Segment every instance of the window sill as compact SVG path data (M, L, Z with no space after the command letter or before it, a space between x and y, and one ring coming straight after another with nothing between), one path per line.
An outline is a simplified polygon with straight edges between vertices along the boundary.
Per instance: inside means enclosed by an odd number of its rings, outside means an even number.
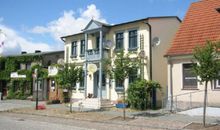
M124 88L122 87L116 87L115 90L117 92L123 92L124 90Z
M137 51L138 47L134 47L136 48L128 48L128 51Z
M80 54L80 57L85 57L85 54Z
M115 52L120 52L124 50L124 48L117 48L119 49L114 49Z
M180 90L189 90L187 91L194 90L200 90L197 88L184 88Z
M77 58L77 55L71 55L70 58Z
M220 88L215 88L213 89L211 90L213 91L220 91Z
M85 87L79 87L78 90L80 90L80 91L85 89L83 88Z

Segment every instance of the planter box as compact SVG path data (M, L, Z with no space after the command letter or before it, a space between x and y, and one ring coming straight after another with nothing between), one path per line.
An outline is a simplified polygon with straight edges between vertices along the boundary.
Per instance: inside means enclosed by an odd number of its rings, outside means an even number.
M116 103L116 108L126 108L128 104L124 103L126 104L122 103L118 103L117 105Z

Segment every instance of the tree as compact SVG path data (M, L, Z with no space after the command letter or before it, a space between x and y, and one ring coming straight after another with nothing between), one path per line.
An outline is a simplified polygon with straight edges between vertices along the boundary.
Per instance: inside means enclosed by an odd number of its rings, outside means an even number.
M75 86L76 88L76 83L83 79L82 71L83 73L82 67L78 67L74 64L66 64L61 68L63 69L60 69L56 77L56 80L59 85L62 85L60 86L64 89L68 89L66 90L70 91L70 112L72 112L72 99L71 101L72 94L72 90L73 90Z
M202 46L197 47L194 49L194 53L193 55L197 62L198 63L194 66L194 70L196 74L196 75L200 77L199 82L205 82L204 99L203 119L203 126L205 126L206 120L206 113L207 95L207 88L208 82L212 82L212 81L217 79L219 78L220 64L219 60L217 60L218 58L218 51L220 46L219 46L220 44L216 42L212 42L208 41L205 46L200 47Z
M139 65L138 58L131 58L129 54L125 54L123 50L119 51L121 52L117 52L115 58L114 57L113 61L109 59L105 60L104 69L106 73L111 77L109 78L113 78L118 81L122 84L123 90L123 105L124 103L123 111L123 116L125 121L125 91L124 82L127 77L128 77L129 73L135 72L133 71L136 70ZM113 62L113 66L112 68L112 64Z

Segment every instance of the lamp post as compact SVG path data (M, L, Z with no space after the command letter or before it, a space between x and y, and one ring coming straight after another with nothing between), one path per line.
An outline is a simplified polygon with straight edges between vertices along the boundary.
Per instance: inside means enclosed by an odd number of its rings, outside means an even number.
M37 84L35 85L37 85L36 96L36 110L38 110L38 72L37 74L38 70L39 69L35 69L34 71L35 75L35 83L37 80Z

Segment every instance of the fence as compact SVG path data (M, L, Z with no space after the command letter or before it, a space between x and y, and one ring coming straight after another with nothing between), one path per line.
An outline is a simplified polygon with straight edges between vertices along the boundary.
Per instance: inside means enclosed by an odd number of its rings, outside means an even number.
M176 95L173 96L173 103L170 102L172 101L170 96L168 97L163 99L162 102L162 109L163 111L167 111L178 112L195 108L202 107L203 107L204 99L204 90L200 90L192 92ZM209 99L209 96L214 96L209 94L211 94L211 92L212 91L208 90L207 106L218 106L219 108L219 104L217 104L211 99ZM172 108L171 105L171 103L172 104ZM216 100L218 100L217 98Z

